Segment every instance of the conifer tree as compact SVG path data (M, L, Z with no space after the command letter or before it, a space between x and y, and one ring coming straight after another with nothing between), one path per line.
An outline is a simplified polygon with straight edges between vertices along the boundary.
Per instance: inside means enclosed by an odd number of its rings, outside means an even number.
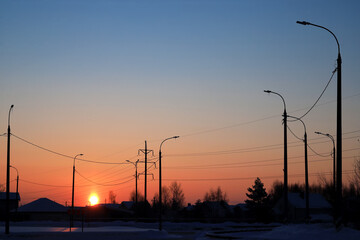
M249 193L245 193L249 199L245 201L246 205L252 215L253 214L256 218L257 220L262 221L266 221L268 220L270 207L269 206L269 198L263 183L261 182L260 178L256 177L255 184L251 187L253 188L247 188Z

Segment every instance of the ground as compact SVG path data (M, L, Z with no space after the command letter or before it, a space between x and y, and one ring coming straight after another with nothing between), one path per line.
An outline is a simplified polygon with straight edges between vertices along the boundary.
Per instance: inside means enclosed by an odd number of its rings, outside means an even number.
M158 239L172 239L187 240L194 239L198 240L221 239L266 239L273 240L278 239L282 240L289 239L304 239L308 240L317 239L324 239L329 240L342 239L351 240L360 239L360 231L345 227L338 231L334 227L331 223L303 224L290 224L286 225L276 224L244 224L229 222L217 224L203 223L173 223L165 222L163 225L163 231L158 231L158 223L118 222L96 223L85 223L83 230L80 222L76 223L74 228L69 233L68 223L64 222L33 222L11 223L9 235L5 235L3 230L0 234L0 240L8 239L15 240L26 239L24 240L49 239L56 240L60 239L73 240L95 240L99 239L104 240L117 239L128 240L143 239L147 240Z

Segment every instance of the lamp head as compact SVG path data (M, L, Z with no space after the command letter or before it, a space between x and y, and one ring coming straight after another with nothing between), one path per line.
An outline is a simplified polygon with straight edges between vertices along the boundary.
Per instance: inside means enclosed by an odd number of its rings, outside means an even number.
M175 136L173 137L174 139L179 138L179 136Z
M130 160L127 160L125 161L130 163Z
M298 21L295 23L299 24L304 25L308 25L311 23L304 21Z
M83 154L79 154L79 156L83 156Z
M265 93L271 93L271 91L269 90L264 90Z
M315 134L321 134L321 133L316 131Z
M15 105L11 105L11 108L15 107L13 106Z

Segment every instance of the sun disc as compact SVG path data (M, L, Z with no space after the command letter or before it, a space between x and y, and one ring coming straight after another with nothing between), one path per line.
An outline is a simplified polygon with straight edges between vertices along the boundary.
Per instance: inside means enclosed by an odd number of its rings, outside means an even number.
M98 204L99 200L98 196L96 195L91 195L89 199L90 205L92 206Z

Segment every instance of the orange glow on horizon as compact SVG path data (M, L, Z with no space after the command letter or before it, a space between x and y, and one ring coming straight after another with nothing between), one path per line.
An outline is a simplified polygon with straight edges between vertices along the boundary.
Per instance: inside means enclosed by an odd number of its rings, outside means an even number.
M90 206L93 206L99 203L99 199L97 195L96 194L92 194L92 196L91 194L89 198Z

